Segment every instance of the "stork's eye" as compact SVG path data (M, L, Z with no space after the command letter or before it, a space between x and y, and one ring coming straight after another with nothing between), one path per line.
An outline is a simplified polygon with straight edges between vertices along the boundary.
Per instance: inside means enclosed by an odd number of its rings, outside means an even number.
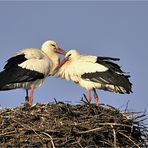
M51 46L56 47L54 44L51 44Z
M72 55L70 54L67 56L70 57Z
M66 58L70 58L71 56L71 54L67 54L66 57Z

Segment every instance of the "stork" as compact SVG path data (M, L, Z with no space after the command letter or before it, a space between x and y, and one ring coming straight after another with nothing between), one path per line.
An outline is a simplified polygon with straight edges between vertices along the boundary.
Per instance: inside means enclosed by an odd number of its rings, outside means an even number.
M129 75L125 75L125 73L121 70L120 66L113 62L121 59L109 57L100 57L89 55L84 55L80 54L77 50L73 49L73 50L68 51L65 56L65 59L56 67L55 71L56 71L58 76L64 79L73 81L86 89L87 89L88 93L87 99L90 104L91 100L91 90L93 90L94 94L95 104L99 104L99 98L97 94L96 89L100 89L105 90L112 92L124 94L126 93L128 94L133 91L131 89L132 85L128 78L130 77Z
M21 50L17 52L15 56L14 56L9 59L4 67L4 69L0 74L0 91L10 90L13 89L22 88L26 90L26 105L31 106L33 102L33 97L34 89L38 87L44 82L45 78L53 74L55 67L59 64L60 60L58 55L57 54L57 53L65 55L65 51L59 48L56 42L51 40L45 41L42 45L41 49L31 48L26 48ZM30 90L30 94L28 96L28 94L29 89Z

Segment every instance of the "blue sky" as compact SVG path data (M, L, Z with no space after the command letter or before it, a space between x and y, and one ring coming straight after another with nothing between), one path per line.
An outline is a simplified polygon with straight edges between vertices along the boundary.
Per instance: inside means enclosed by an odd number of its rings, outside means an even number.
M114 2L108 1L84 2L53 2L0 2L0 70L2 70L7 59L15 54L19 49L30 47L40 48L41 44L48 39L56 40L60 47L66 50L76 48L81 53L102 56L106 56L119 57L121 60L117 63L121 65L123 70L130 73L131 77L130 79L133 84L133 94L127 95L122 95L99 90L97 91L100 98L100 102L114 106L121 109L125 109L127 103L129 100L129 111L143 111L148 109L147 89L148 79L148 69L147 65L148 61L148 2ZM34 103L38 102L43 103L52 102L55 97L59 101L70 101L73 103L79 103L83 93L86 93L86 90L71 82L58 79L50 76L41 87L36 89L34 97ZM3 92L0 92L0 103L1 107L14 107L19 105L24 102L25 91L20 89Z

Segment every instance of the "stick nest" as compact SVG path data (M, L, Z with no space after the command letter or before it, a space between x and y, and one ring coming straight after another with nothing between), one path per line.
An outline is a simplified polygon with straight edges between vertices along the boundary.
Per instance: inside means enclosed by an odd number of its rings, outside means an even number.
M142 121L145 116L144 114L135 113L126 111L122 112L117 109L107 105L101 105L97 106L93 104L89 105L88 104L74 105L67 104L60 102L44 104L37 104L30 108L24 107L23 106L12 109L0 109L0 147L19 147L26 148L31 147L35 148L42 147L53 148L66 147L81 148L88 147L86 148L103 147L147 147L148 141L148 129L144 126Z

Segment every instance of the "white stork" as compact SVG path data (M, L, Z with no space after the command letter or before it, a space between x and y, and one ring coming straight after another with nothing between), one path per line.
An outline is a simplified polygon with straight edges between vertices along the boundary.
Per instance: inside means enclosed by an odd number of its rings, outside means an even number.
M73 81L73 82L77 83L82 87L86 88L88 90L88 94L87 98L89 103L91 102L91 90L93 90L94 94L95 103L98 104L99 100L98 96L96 92L96 88L118 93L124 94L125 93L130 94L128 93L132 92L131 88L132 84L130 82L128 78L130 77L129 75L125 75L124 73L119 66L115 63L112 61L116 61L121 60L117 58L105 57L100 57L89 55L83 55L78 52L79 51L72 49L74 50L70 50L65 56L65 59L59 65L55 70L56 71L58 76L64 79Z
M16 53L17 54L9 59L8 59L7 63L4 67L4 69L0 74L0 91L20 88L24 88L26 91L26 104L30 106L32 105L33 99L33 93L35 88L40 86L44 81L46 77L53 74L55 67L59 64L60 60L58 55L57 54L57 53L65 55L65 51L59 48L56 42L51 40L47 40L49 41L44 42L41 48L41 50L39 49L33 48L29 48L23 49ZM31 89L29 97L28 94L28 90Z

